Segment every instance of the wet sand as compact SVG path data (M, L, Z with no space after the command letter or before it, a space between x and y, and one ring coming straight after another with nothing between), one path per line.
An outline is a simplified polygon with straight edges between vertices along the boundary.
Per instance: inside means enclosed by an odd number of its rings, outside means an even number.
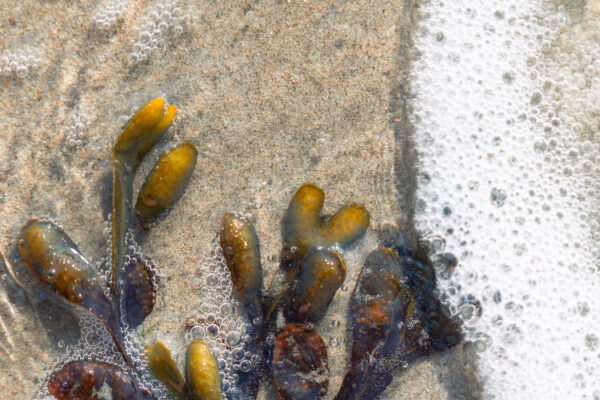
M29 289L38 292L15 253L15 238L20 227L31 217L49 217L58 222L94 262L107 261L111 185L110 152L120 128L135 108L159 94L179 107L177 122L140 168L138 187L159 152L182 140L194 142L199 151L197 168L187 192L165 220L155 227L144 245L144 253L157 263L161 276L157 306L145 324L158 336L182 337L185 323L200 295L189 284L219 227L220 218L226 210L250 213L260 236L267 288L277 275L280 246L280 220L291 196L302 183L312 182L325 189L325 213L332 213L343 204L355 201L365 203L371 214L371 233L347 256L348 286L352 288L365 255L377 246L375 231L386 223L410 226L414 160L410 148L410 125L406 122L410 39L417 9L413 1L352 2L338 1L327 2L235 1L181 3L175 7L159 2L123 2L122 14L109 29L97 29L93 18L109 3L4 1L5 16L0 23L0 48L26 55L33 47L41 49L41 63L22 78L15 73L2 76L0 129L0 248ZM9 342L0 361L0 398L29 398L44 379L44 368L53 364L77 337L75 320L62 308L37 297L29 305L20 294L2 300L4 333ZM419 361L397 376L382 398L386 399L477 399L477 388L472 362L463 347ZM338 390L348 361L349 337L344 329L349 291L339 293L318 330L326 341L335 336L341 345L330 349L330 399ZM172 24L158 40L162 48L151 53L146 61L130 65L134 41L142 40L144 20L162 4L164 12L179 7L187 16L180 34ZM332 319L342 320L342 328L331 329Z

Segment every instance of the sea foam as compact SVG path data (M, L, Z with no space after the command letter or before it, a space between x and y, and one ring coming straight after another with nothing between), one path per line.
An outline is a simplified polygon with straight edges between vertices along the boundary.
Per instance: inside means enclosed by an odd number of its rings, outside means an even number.
M543 395L545 399L600 399L600 312L597 299L600 294L599 215L600 137L598 125L600 85L600 48L597 43L599 1L580 2L579 8L565 8L555 2L470 0L460 1L433 0L422 5L415 40L415 57L411 68L412 120L419 161L416 226L425 236L445 239L444 251L457 255L459 262L450 278L440 280L440 297L450 311L463 319L466 338L476 346L485 399L528 399Z

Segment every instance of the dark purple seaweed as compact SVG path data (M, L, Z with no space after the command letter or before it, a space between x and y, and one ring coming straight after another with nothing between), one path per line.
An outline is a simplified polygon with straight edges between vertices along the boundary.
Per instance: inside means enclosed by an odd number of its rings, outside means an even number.
M120 368L107 363L81 360L82 361L72 361L64 365L48 382L48 390L57 400L147 400L152 398L148 392L139 387L135 378ZM112 396L106 398L105 394Z
M276 338L272 361L273 378L278 391L278 400L318 400L327 394L329 372L326 346L321 338L313 328L300 324L288 324Z
M137 255L130 258L129 262L125 263L124 284L126 317L129 328L135 328L141 324L144 320L152 311L156 300L155 275L153 270L141 256Z

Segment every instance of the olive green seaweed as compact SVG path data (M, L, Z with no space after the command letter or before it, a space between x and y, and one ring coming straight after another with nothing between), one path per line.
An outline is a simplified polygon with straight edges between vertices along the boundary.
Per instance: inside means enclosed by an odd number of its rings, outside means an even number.
M135 206L135 213L138 219L140 227L147 231L150 225L173 205L181 195L185 189L192 175L196 162L198 153L196 147L191 143L185 142L177 145L166 152L158 159L154 167L146 178L139 192Z
M164 383L171 393L178 400L186 400L186 383L176 366L170 350L160 341L146 347L146 354L151 372L158 380Z
M75 244L65 232L53 223L42 219L32 219L23 226L18 238L18 248L25 264L33 275L58 295L71 303L87 309L92 312L102 320L113 337L118 348L128 365L133 367L132 361L125 350L124 341L119 325L117 313L113 304L104 292L102 285L96 271L81 253Z
M262 292L263 280L258 237L253 226L246 218L226 212L222 219L220 241L237 295L246 310L251 321L258 317L262 318Z
M220 377L215 358L211 351L210 347L206 343L200 339L194 339L188 348L186 359L186 377L190 390L194 397L194 400L221 400L221 388Z
M127 248L125 241L126 232L131 227L132 211L133 181L137 168L144 157L163 135L174 120L176 113L176 107L171 105L165 109L165 102L163 98L157 98L148 102L138 110L125 126L116 143L111 156L113 172L112 231L112 290L117 310L121 313L120 299L122 290L120 285L123 281L124 262Z
M141 246L145 235L182 195L190 181L197 161L198 151L192 143L180 143L162 154L145 179L133 205L133 182L139 165L174 121L177 111L175 105L165 106L164 98L155 98L139 108L123 128L115 143L111 156L113 177L110 294L96 271L65 232L49 220L33 219L24 224L18 238L18 249L30 273L57 295L71 303L91 311L107 326L127 367L91 360L73 360L66 363L47 382L48 391L59 400L97 398L99 393L109 393L117 400L149 400L155 397L146 388L144 363L136 362L125 344L126 335L140 326L142 338L147 333L142 324L152 311L157 298L157 276L154 264L131 245L130 238ZM263 276L259 238L249 218L233 213L223 215L220 228L220 246L238 298L251 324L244 328L243 355L253 354L250 368L238 367L236 379L224 385L246 399L255 399L264 376L272 378L279 400L316 400L327 396L329 381L327 347L314 327L324 316L346 276L346 267L342 255L365 234L370 224L370 215L365 206L355 203L344 205L331 216L322 216L325 195L322 189L307 182L295 192L282 219L280 268L285 276L282 287L263 293ZM392 380L394 370L422 356L451 348L462 340L459 323L443 314L439 301L434 296L436 281L434 269L425 250L394 240L368 254L350 300L350 321L352 341L350 364L335 400L376 400ZM222 400L221 373L209 344L195 337L187 348L184 374L180 373L170 350L160 341L146 347L147 365L152 375L165 386L176 400ZM398 231L391 236L402 237ZM211 340L226 340L220 336Z

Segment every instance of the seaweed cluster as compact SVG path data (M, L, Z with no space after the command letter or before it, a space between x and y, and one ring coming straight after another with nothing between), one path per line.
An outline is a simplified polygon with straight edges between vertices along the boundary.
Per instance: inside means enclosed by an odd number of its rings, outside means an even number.
M228 280L247 323L243 327L243 333L205 341L195 335L188 348L184 374L179 372L169 349L160 341L146 346L146 362L131 356L131 346L126 343L125 336L142 323L153 308L156 296L156 271L147 257L129 250L129 243L141 243L154 222L165 214L182 194L193 172L198 152L191 143L181 143L163 154L145 180L133 204L133 179L140 163L169 127L176 115L175 105L165 107L162 97L149 102L136 112L117 139L111 156L113 171L112 236L112 266L109 288L105 288L94 269L63 230L49 220L33 219L24 225L18 238L18 247L24 262L34 276L65 300L91 311L107 328L124 360L122 367L98 360L75 360L67 362L48 381L48 390L57 399L97 399L108 398L128 400L156 398L144 384L146 369L167 387L172 397L182 399L256 398L260 384L268 377L274 383L279 400L303 400L324 398L330 388L327 348L315 327L325 314L335 294L346 278L346 266L342 256L368 229L371 215L363 205L354 203L343 206L333 216L323 216L324 191L313 184L303 184L294 195L283 217L280 267L285 277L283 285L275 296L267 296L264 289L259 240L254 227L246 216L226 212L221 221L218 255L226 266L226 276L213 278ZM434 298L435 274L424 250L391 240L371 253L366 259L351 298L352 355L350 367L336 399L376 399L391 381L393 371L421 356L456 345L462 339L456 322L442 314L438 301ZM233 367L214 355L218 340L236 345L238 361L230 380L227 374ZM211 326L218 331L218 322L213 320Z
M32 274L53 292L68 302L82 307L91 312L103 322L123 358L125 368L94 360L80 360L70 361L51 377L48 383L48 391L58 399L89 399L112 395L114 399L149 399L153 396L140 384L143 364L132 356L133 350L127 346L125 335L140 324L152 310L156 299L156 273L151 262L140 254L130 252L129 245L135 239L140 244L153 222L167 211L182 193L191 177L197 158L197 151L192 143L181 143L163 154L146 178L133 206L133 179L141 161L164 134L175 118L177 108L173 105L166 107L164 99L156 98L141 107L124 127L114 146L111 158L113 171L112 220L112 265L109 291L103 284L98 274L68 235L53 222L43 219L32 219L22 227L18 240L18 249L25 264Z
M243 398L254 398L260 377L271 376L280 400L320 399L327 394L329 386L327 347L314 327L324 316L336 292L342 285L346 276L346 267L341 253L349 248L366 232L370 222L369 213L362 204L349 204L339 209L333 216L321 216L325 193L314 184L305 184L299 188L291 200L282 222L283 245L280 267L285 275L284 287L273 299L263 295L259 242L254 228L246 218L233 214L223 216L220 234L220 244L233 281L236 294L253 325L253 340L248 345L252 351L262 355L262 362L240 377L239 386ZM351 365L336 399L375 399L391 382L393 371L424 355L450 348L462 340L457 322L443 315L439 302L434 297L435 273L423 247L411 247L405 243L393 240L369 254L362 268L359 279L351 297L351 312L352 346ZM391 232L390 237L401 237L400 232Z

